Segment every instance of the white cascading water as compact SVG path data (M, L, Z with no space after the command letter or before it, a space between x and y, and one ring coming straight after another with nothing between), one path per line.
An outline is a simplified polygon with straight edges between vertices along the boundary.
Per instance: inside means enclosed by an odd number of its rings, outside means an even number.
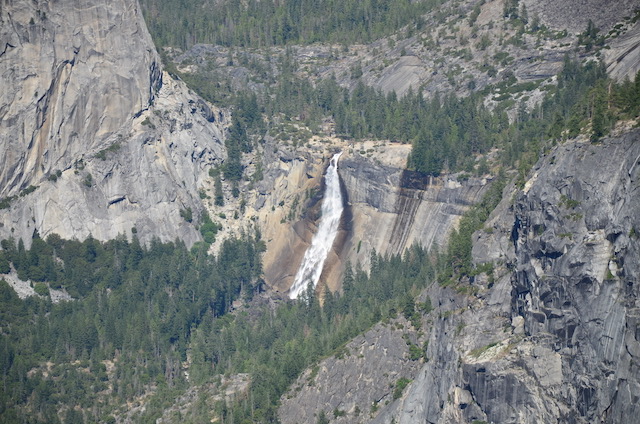
M295 299L308 288L309 282L315 288L320 278L325 261L336 237L343 209L343 204L338 173L338 161L342 152L333 155L325 176L325 192L321 208L322 214L317 232L313 238L311 245L305 253L304 258L289 292L289 298Z

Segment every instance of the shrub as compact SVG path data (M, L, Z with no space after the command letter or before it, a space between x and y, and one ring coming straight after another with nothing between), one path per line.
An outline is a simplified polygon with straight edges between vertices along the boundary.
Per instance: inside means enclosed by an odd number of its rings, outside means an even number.
M46 284L41 282L35 283L34 290L38 295L43 296L48 296L49 294L49 290Z
M408 379L403 377L396 382L396 386L393 393L393 399L396 400L400 398L401 397L404 390L411 381L411 380Z
M193 215L192 210L190 207L185 208L187 209L181 209L180 212L180 216L187 222L191 223L193 219Z

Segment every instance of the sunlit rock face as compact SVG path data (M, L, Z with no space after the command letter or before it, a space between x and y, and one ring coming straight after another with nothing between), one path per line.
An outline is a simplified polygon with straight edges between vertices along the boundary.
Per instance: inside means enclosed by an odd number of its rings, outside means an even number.
M208 167L221 161L225 154L222 141L225 116L188 92L184 85L163 74L159 58L142 18L137 1L121 0L102 2L87 0L67 0L58 2L5 2L0 9L0 156L0 197L19 196L11 201L11 208L0 211L0 236L30 239L36 228L42 237L54 232L68 238L93 236L100 239L112 238L121 233L130 234L134 226L141 240L149 240L155 235L164 240L182 239L190 245L199 239L198 231L180 216L180 210L191 209L196 220L201 209L197 191ZM19 197L30 186L38 187L31 194Z
M445 245L449 232L468 208L479 200L487 189L489 181L485 178L470 178L460 182L454 174L435 178L402 169L411 146L388 143L370 158L348 149L340 156L338 172L344 209L335 239L327 256L318 284L327 286L330 290L340 290L342 271L347 263L368 270L373 250L378 254L402 254L407 247L417 243L426 248ZM326 191L326 184L323 177L329 165L330 153L307 151L294 158L277 160L270 165L287 168L287 172L268 184L274 187L269 196L276 199L305 198L305 193L312 192L316 194L306 199L300 219L286 222L286 207L273 207L274 211L260 218L267 244L267 251L264 257L266 282L282 292L290 289L314 235L318 232L322 214L321 207ZM268 171L264 183L268 182L272 172ZM268 213L262 205L263 215ZM395 160L403 155L403 160Z
M333 155L324 177L325 189L321 209L320 223L308 249L298 270L293 284L289 291L290 299L296 299L310 287L315 289L320 279L325 262L329 252L332 248L338 232L344 208L341 186L338 171L338 162L342 152Z

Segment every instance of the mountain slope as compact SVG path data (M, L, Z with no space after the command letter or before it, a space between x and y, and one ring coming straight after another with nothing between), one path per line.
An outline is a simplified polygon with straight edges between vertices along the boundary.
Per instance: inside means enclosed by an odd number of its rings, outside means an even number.
M186 421L181 413L193 408L193 422L240 420L282 422L630 422L638 414L638 118L617 104L619 87L604 78L604 67L586 65L598 77L570 86L580 76L578 61L565 60L565 52L579 59L592 59L603 40L610 48L601 50L610 73L620 80L638 71L638 19L625 19L619 36L579 35L590 17L604 29L625 16L633 4L624 0L611 7L589 0L583 14L566 1L453 1L426 17L427 27L409 27L367 46L307 46L236 54L230 49L198 45L184 55L183 69L226 66L236 88L245 80L260 95L263 81L253 80L249 68L268 63L265 80L276 79L292 55L301 62L287 70L288 92L270 103L294 99L291 115L276 113L260 133L244 135L236 108L231 133L244 143L236 167L243 170L231 181L222 162L227 155L222 141L230 120L224 112L193 95L180 80L163 72L135 0L104 4L87 0L4 4L0 7L0 238L24 239L27 246L34 235L85 239L86 249L59 256L61 243L76 246L79 242L34 238L35 251L27 252L19 243L3 243L0 259L2 270L66 271L74 256L94 260L97 247L90 235L102 240L116 238L96 276L82 273L76 301L52 305L39 298L21 302L1 283L8 305L30 305L36 336L45 337L53 311L76 312L72 331L62 331L55 351L29 358L28 367L8 354L0 356L5 374L12 362L12 382L22 386L13 394L24 413L37 415L38 402L50 398L52 412L61 416L108 416L110 422L162 417L169 422ZM350 90L365 97L362 81L389 93L371 108L378 112L421 85L433 100L440 93L484 95L471 109L451 96L446 102L451 114L436 122L444 134L417 134L405 143L459 146L463 138L477 143L479 133L448 131L474 118L492 120L502 143L464 152L464 173L450 174L446 161L432 172L440 177L402 169L412 146L389 141L334 136L337 125L328 108L309 132L305 106L321 102L317 91L309 89L319 78L336 73L335 102L339 107L353 101ZM339 170L348 201L325 278L310 302L289 302L279 293L287 290L318 217L325 161L335 149L345 150ZM515 180L488 222L465 243L440 255L416 247L443 246L462 214L485 193L501 165L519 167L505 172ZM90 358L106 398L120 390L104 412L83 395L57 404L45 383L50 378L62 386L71 381L49 370ZM178 242L174 259L163 258L162 250L173 248L149 242L159 265L146 265L139 279L135 256L143 250L134 235L146 242L179 238L189 247L202 238L198 226L207 212L221 224L213 250L222 247L217 261ZM126 313L103 314L108 304L137 300ZM227 241L226 236L256 234L244 250ZM411 116L378 116L404 132ZM636 119L614 128L612 137L601 138L618 116ZM526 22L523 5L552 30ZM26 353L32 337L8 333ZM103 322L127 334L114 344ZM41 271L35 292L46 293L48 282ZM546 92L565 99L556 109L551 95L538 107ZM163 353L146 341L162 335ZM131 237L131 259L118 256ZM353 124L368 114L349 108ZM333 352L337 353L303 372L303 368ZM273 111L254 107L254 118ZM257 258L265 245L264 272ZM23 332L30 323L15 316ZM279 401L288 384L302 375ZM280 64L270 54L283 54Z

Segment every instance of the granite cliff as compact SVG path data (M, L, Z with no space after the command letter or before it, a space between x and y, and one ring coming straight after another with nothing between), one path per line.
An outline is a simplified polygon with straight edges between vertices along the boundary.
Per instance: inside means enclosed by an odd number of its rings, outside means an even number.
M2 8L0 42L3 47L0 102L2 165L0 169L0 194L7 208L0 210L0 238L22 238L28 244L36 229L43 238L54 232L66 238L86 238L89 234L101 240L135 232L145 242L156 236L162 240L184 239L189 245L201 238L193 224L205 208L215 215L238 213L239 201L228 194L226 208L202 201L202 191L213 191L213 183L206 171L223 162L226 155L223 141L229 113L208 104L190 92L184 85L164 72L136 2L121 1L102 4L78 0L66 2L10 3ZM482 194L483 180L460 184L455 180L418 181L402 172L410 146L393 145L372 149L368 156L353 151L344 158L343 181L352 208L352 225L360 236L352 241L349 230L342 234L346 255L334 255L333 288L345 259L366 265L372 248L381 253L397 253L412 242L442 243L458 216ZM237 220L224 222L220 240L247 228L250 219L256 220L263 231L269 247L265 260L268 282L284 291L297 265L297 257L311 237L316 216L302 212L318 201L327 146L319 143L292 150L273 140L257 152L245 158L246 174L254 173L257 162L263 163L265 178L254 186L243 182L241 189L248 206L246 213ZM284 256L291 267L269 273L271 265L281 261ZM191 209L194 222L187 222L180 213ZM334 139L334 149L348 149L344 143ZM397 233L391 247L386 246Z
M6 208L0 212L0 238L23 238L28 246L35 229L44 237L54 232L64 237L83 239L90 234L104 241L121 233L131 235L133 227L143 241L156 237L164 240L182 239L190 245L200 237L195 228L180 216L180 210L191 209L196 217L202 208L197 189L209 166L219 163L226 157L223 142L225 115L189 92L185 85L165 74L136 2L123 0L105 3L78 0L59 2L4 2L0 10L0 86L0 192Z
M481 197L491 179L450 175L434 178L403 170L410 146L389 142L324 141L317 137L298 148L267 136L254 154L243 156L247 176L264 167L264 178L239 182L241 196L235 201L225 180L225 206L215 206L206 193L214 189L208 171L225 160L224 137L229 115L192 94L183 83L164 72L135 1L119 0L101 4L88 0L5 2L0 6L0 193L0 238L22 238L28 245L33 233L83 239L91 235L102 240L136 233L142 241L183 239L189 246L202 238L194 224L206 208L224 221L217 243L258 223L267 246L264 258L265 280L275 290L286 292L315 229L322 192L322 176L332 150L345 150L339 168L346 209L339 235L322 280L336 291L346 261L367 267L371 252L398 254L411 244L442 245L464 211ZM403 319L377 325L304 374L281 401L280 418L284 423L313 422L321 411L334 412L334 421L387 423L542 422L631 422L638 413L640 337L640 307L638 303L639 208L637 195L640 153L640 130L625 128L596 144L578 138L555 147L542 158L523 187L507 186L503 199L482 231L475 234L473 252L476 264L491 264L490 271L445 287L433 283L417 300L431 299L435 309L422 317L422 331ZM430 57L429 39L416 36L380 41L323 70L324 75L338 70L342 84L356 84L344 70L363 62L362 80L385 91L403 92L422 83L428 89L468 92L468 74L479 88L513 73L517 81L552 80L569 48L590 17L605 30L618 21L632 2L619 2L606 10L586 1L589 13L578 16L565 2L522 2L552 29L561 32L563 19L572 20L571 34L541 37L541 54L535 57L513 44L503 46L508 55L492 77L478 60L498 53L497 47L473 45L463 57L444 52L442 61ZM635 74L639 66L638 24L628 19L620 36L612 37L603 57L611 75L621 80ZM480 4L478 35L493 39L516 37L516 28L507 27L500 33L489 32L502 13L503 2L491 1ZM474 3L467 3L458 17L438 23L444 50L471 35L469 27L450 35L444 28L462 23ZM409 342L425 349L423 358L411 357ZM534 34L521 34L525 45L535 46ZM231 219L244 201L247 210ZM530 101L538 100L542 91L537 89ZM396 392L400 379L408 387Z
M403 170L411 146L388 142L348 144L337 142L328 148L320 144L314 149L305 148L296 154L292 152L273 157L265 173L265 179L260 185L251 215L255 213L264 231L268 249L264 257L266 281L275 288L284 292L291 284L303 255L316 229L323 186L322 178L331 150L344 150L338 169L342 185L345 209L338 237L330 254L321 279L333 290L340 289L340 278L346 262L368 269L372 250L380 254L400 254L413 243L428 247L443 246L450 230L470 206L479 200L488 186L486 178L466 178L459 180L454 174L437 178Z
M524 188L506 187L504 198L484 228L474 236L474 262L494 264L490 273L460 282L455 289L434 284L420 296L434 299L435 310L423 317L428 347L424 364L408 376L412 381L401 397L393 400L386 384L386 406L355 415L377 400L373 390L359 394L359 404L346 395L356 390L355 383L342 390L335 380L285 396L281 410L282 422L297 422L296 410L307 410L307 416L335 408L349 412L335 422L413 423L480 422L522 423L553 422L584 423L632 422L638 413L635 398L640 380L636 364L639 350L637 289L638 267L638 206L637 198L640 152L640 131L632 130L594 145L584 140L574 140L554 148L537 164ZM361 373L358 380L375 380L382 371L368 369L365 362L355 359L341 363L332 357L320 364L320 371L333 364L332 374ZM384 370L395 370L412 363L406 356L396 355ZM369 354L378 359L388 354L383 342ZM378 328L364 335L365 343L376 344ZM306 401L309 392L321 392L321 401ZM408 328L406 333L417 338L421 333Z

